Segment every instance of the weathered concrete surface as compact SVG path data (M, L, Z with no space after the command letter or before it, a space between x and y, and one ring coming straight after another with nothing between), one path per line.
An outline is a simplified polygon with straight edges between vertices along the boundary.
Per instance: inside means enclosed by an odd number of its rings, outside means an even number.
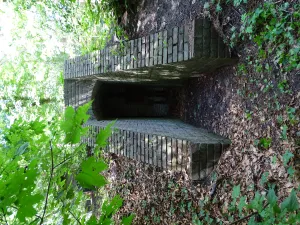
M91 117L86 126L90 127L88 136L81 140L91 146L95 146L95 137L107 124L110 120L102 120L98 121L95 119L103 119L101 110L105 98L103 84L108 83L132 83L151 89L146 85L151 85L164 90L181 86L182 79L186 79L196 74L211 72L220 67L236 63L237 59L232 57L229 51L208 20L198 19L193 21L192 25L175 27L140 38L117 44L112 46L108 46L104 49L90 54L66 61L64 75L64 91L65 105L77 108L91 100L94 100L92 107L89 111ZM110 139L106 150L168 170L186 170L193 180L202 180L212 171L225 147L229 145L229 140L208 132L206 130L193 127L178 120L162 119L126 119L118 120L115 125L116 129ZM169 116L166 108L156 109L157 103L165 103L164 96L150 96L144 105L150 108L141 109L140 99L133 104L128 99L120 104L130 108L126 112L129 112L135 117L142 111L147 116ZM137 91L140 96L141 99L143 91ZM148 114L149 109L156 112ZM152 105L152 98L157 101ZM122 98L117 96L113 94L113 98ZM137 110L138 114L132 112ZM136 107L131 110L131 106ZM165 106L169 106L166 102ZM126 113L125 117L129 117Z
M223 41L217 34L210 21L205 19L197 19L189 26L176 27L140 38L121 43L111 46L107 46L105 49L72 59L66 61L64 75L66 79L82 78L91 79L95 78L107 81L125 81L129 82L144 81L154 81L166 79L180 79L189 77L196 73L210 72L222 66L233 64L237 62L237 58L232 58L228 47L226 47Z
M214 134L210 133L203 129L194 127L178 120L164 119L127 119L125 120L117 120L114 126L115 130L109 140L109 144L106 148L107 151L122 155L134 159L165 169L174 170L186 170L193 180L199 180L203 179L212 171L218 160L223 150L230 144L230 140ZM95 146L95 136L111 121L107 120L97 121L93 120L89 120L86 125L90 127L89 132L89 136L81 140L91 146Z
M136 119L118 120L115 126L118 130L114 132L109 141L107 151L113 152L119 154L165 169L174 170L186 170L190 175L193 180L200 180L205 178L212 171L218 160L223 150L229 145L230 141L217 135L210 133L203 129L196 128L177 120L148 119ZM109 121L105 120L97 121L94 114L101 105L94 104L98 102L97 96L102 93L101 82L94 80L87 80L65 79L65 106L72 106L76 108L94 99L93 108L87 112L91 115L91 119L87 124L90 128L90 137L82 139L90 146L94 146L94 138L97 133L106 126ZM159 82L152 85L162 84Z

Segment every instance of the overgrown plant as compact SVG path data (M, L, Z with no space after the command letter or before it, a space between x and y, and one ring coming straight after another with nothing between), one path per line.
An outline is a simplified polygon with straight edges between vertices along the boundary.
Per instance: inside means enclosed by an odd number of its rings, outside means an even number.
M250 225L259 224L263 225L272 224L299 224L300 218L300 211L298 199L296 193L300 190L292 190L289 196L281 202L276 195L276 190L270 186L266 194L261 194L260 192L256 192L253 199L249 199L249 197L245 195L241 195L240 186L233 186L232 197L232 201L228 207L227 212L222 214L221 216L217 218L211 217L209 213L201 208L199 215L194 215L194 224L200 225L203 224L210 224L214 223L221 224L244 224L246 223ZM210 205L211 202L207 201L201 205L203 208L208 207L205 205Z
M259 51L258 55L259 55L261 59L266 59L271 56L275 59L274 63L278 64L284 71L289 71L293 69L299 69L300 61L299 52L300 54L300 46L298 29L300 25L300 5L298 4L291 6L287 1L283 4L275 4L272 2L265 2L262 6L257 8L252 12L243 14L241 18L242 26L240 30L240 37L243 39L248 38L257 44ZM266 68L271 65L266 64L265 67Z
M204 3L204 9L208 14L212 8L217 15L221 13L223 8L226 5L233 8L241 17L241 27L231 26L231 36L228 44L232 47L234 47L242 41L249 40L254 42L258 48L258 57L259 57L255 63L260 72L265 71L270 71L274 65L284 72L290 71L294 69L299 69L300 61L300 46L298 29L300 25L300 5L282 1L272 2L274 1L266 1L253 10L246 11L248 0L219 0L221 1L212 0ZM262 66L260 63L264 62Z
M99 218L93 216L89 218L84 206L88 195L84 194L85 187L91 190L97 190L107 184L107 180L101 173L109 167L101 156L99 150L105 147L107 139L112 132L111 125L98 134L96 140L98 153L87 158L86 144L80 142L81 137L87 133L87 128L81 127L90 116L86 114L92 103L89 103L79 107L76 112L72 107L67 108L63 119L56 117L51 120L35 118L35 120L27 121L20 118L9 127L4 130L4 136L5 142L1 145L0 164L0 219L3 224L80 224L98 225L103 224L113 224L113 216L122 205L122 200L118 195L110 200L106 200L102 205ZM122 224L131 224L134 215L122 219Z

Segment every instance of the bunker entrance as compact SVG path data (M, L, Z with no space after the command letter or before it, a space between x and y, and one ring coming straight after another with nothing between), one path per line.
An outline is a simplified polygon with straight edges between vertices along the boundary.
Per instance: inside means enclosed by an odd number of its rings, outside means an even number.
M98 81L94 87L93 96L94 101L93 104L93 112L97 120L102 120L120 118L120 119L131 118L176 118L178 114L178 97L180 90L180 86L166 84L150 83L118 83L102 82Z

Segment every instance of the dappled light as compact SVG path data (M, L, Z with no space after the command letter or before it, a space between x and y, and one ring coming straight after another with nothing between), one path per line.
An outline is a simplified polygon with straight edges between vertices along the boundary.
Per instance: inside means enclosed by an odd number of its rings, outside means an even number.
M144 225L239 224L243 225L300 224L300 70L299 43L300 5L298 0L270 1L229 0L225 1L197 0L43 0L0 0L0 225L52 225L56 224L99 225Z

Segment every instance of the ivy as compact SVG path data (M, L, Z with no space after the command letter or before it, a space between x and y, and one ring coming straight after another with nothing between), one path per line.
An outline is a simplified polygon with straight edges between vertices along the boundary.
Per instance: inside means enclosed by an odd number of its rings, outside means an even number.
M300 24L299 3L298 5L294 5L292 11L288 2L278 5L271 2L265 2L262 7L257 7L254 11L242 15L241 19L242 25L240 34L240 38L253 40L257 45L260 50L259 56L262 60L267 58L269 56L273 56L276 63L282 67L284 71L289 71L293 69L299 69L300 61L299 55L300 49L300 44L297 37L297 28Z
M234 186L232 194L233 200L240 197L240 201L236 208L232 207L229 214L223 214L223 217L219 217L216 221L214 218L211 218L208 212L202 210L201 218L205 219L197 220L195 215L194 220L194 224L210 224L214 222L216 224L223 224L223 221L229 221L233 224L258 224L262 225L273 224L295 224L299 219L299 204L295 190L292 190L289 196L280 203L280 201L276 194L275 190L271 188L267 191L267 195L264 195L256 191L254 198L247 203L248 197L244 195L240 196L240 186ZM239 219L234 220L234 215L239 215ZM259 217L259 220L256 219ZM204 220L206 223L203 223Z
M287 150L283 156L283 162L284 166L288 166L287 165L290 160L294 155L289 151Z

